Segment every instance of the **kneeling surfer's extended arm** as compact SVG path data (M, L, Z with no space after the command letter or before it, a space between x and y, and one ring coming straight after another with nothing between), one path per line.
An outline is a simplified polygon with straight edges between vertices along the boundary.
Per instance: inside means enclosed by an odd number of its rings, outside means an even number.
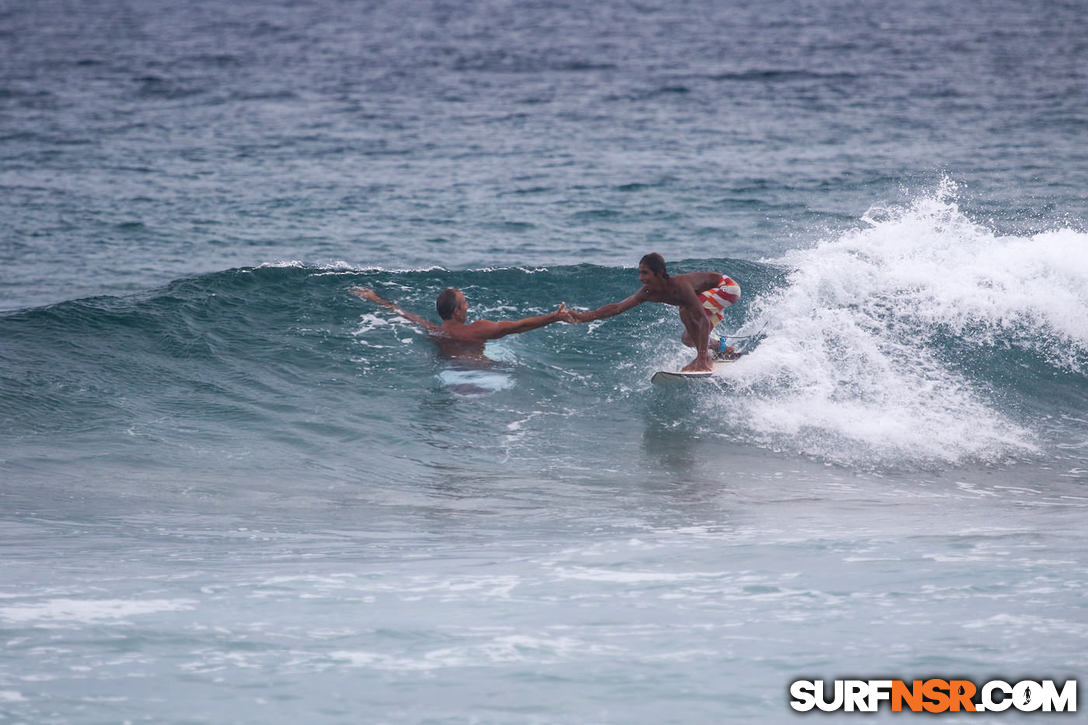
M594 310L583 312L572 312L571 314L575 321L582 323L610 317L617 315L629 310L645 301L642 289L628 298L619 302L606 304Z

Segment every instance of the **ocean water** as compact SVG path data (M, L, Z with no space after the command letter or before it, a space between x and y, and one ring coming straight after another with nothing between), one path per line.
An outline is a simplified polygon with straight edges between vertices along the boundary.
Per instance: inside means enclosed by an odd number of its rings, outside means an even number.
M0 9L0 721L16 723L775 723L807 718L788 707L794 679L962 677L976 682L1082 678L1088 644L1088 14L1081 2L593 2L110 1L8 0ZM637 290L636 261L649 250L664 254L672 271L727 272L744 290L722 327L739 338L759 332L750 353L706 385L652 387L650 374L688 360L675 310L650 304L590 325L555 325L488 343L488 367L445 360L412 324L348 293L361 284L432 320L435 294L451 285L465 290L472 318L506 319L616 301ZM942 722L1069 720L1011 712L998 716L943 715Z

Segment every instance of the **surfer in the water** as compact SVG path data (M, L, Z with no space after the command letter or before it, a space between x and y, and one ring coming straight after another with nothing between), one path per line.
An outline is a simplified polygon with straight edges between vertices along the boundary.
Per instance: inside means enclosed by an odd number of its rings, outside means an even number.
M571 312L572 318L581 323L617 315L646 302L658 302L676 306L685 328L682 340L685 345L696 348L696 358L681 369L684 371L709 371L713 369L711 356L728 357L735 354L734 348L725 344L725 339L711 338L711 331L723 319L724 309L740 299L740 286L726 275L709 272L696 272L671 276L667 273L665 260L660 254L652 253L641 258L638 269L639 280L644 286L625 300L609 304L588 312Z
M464 295L458 288L448 288L439 294L436 301L436 309L443 322L438 324L406 310L378 295L370 288L356 287L350 290L354 295L374 302L389 309L423 328L439 348L442 354L452 358L484 358L484 346L486 341L539 328L560 321L572 323L574 319L564 302L552 313L515 320L503 321L478 320L467 324L468 304Z

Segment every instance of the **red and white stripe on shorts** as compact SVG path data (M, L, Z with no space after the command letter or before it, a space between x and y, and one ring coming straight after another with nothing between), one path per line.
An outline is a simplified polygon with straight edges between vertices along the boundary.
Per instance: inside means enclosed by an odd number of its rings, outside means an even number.
M739 300L741 293L739 285L728 276L722 275L718 286L699 294L699 298L702 303L713 329L724 318L724 310Z

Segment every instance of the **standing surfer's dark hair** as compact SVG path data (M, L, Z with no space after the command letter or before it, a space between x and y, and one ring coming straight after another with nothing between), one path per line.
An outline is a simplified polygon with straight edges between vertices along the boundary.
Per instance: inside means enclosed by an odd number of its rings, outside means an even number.
M667 279L669 275L666 270L666 264L664 259L659 253L651 253L643 256L640 261L640 266L645 266L657 275Z
M436 308L439 316L444 320L450 319L458 306L457 289L452 287L444 290L438 295L436 302Z

